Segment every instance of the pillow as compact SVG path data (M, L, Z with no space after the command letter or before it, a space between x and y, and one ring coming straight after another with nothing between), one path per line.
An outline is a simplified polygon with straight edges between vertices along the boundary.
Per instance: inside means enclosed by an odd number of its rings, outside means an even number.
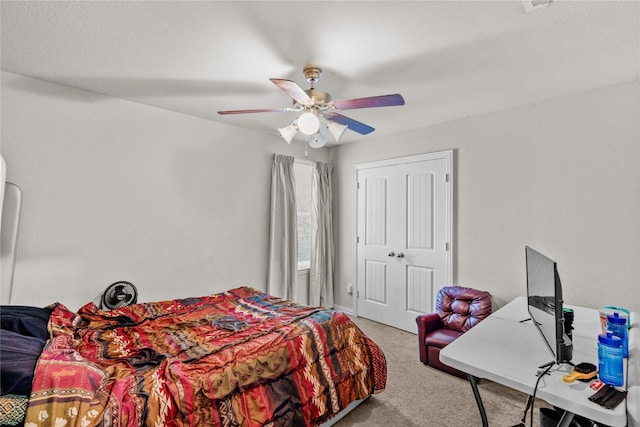
M26 336L4 329L0 329L0 395L14 394L19 395L30 395L33 377L36 364L45 344L45 340L37 337Z
M22 335L40 338L45 340L49 339L49 333L47 327L52 308L43 308L23 306L4 305L0 307L0 328L14 332Z
M22 426L25 417L28 404L28 396L11 395L0 396L0 426Z

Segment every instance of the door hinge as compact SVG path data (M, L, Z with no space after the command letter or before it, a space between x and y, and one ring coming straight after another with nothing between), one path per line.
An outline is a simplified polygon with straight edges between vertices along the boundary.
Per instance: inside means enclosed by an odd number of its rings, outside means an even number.
M357 188L359 191L360 187L360 182L357 182Z
M445 176L445 182L449 182L449 173L446 173Z
M355 242L359 243L359 237L358 235L356 239L357 241Z
M445 242L445 251L449 251L449 242Z

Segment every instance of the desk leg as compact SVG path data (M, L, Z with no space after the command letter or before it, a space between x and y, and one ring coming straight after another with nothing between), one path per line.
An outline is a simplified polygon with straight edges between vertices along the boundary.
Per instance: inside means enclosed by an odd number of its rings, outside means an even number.
M488 427L488 422L486 412L484 408L483 403L481 399L477 385L478 378L470 374L466 374L471 385L472 390L479 410L482 422L482 427Z
M560 420L557 425L557 427L569 427L573 419L575 414L571 412L565 410Z

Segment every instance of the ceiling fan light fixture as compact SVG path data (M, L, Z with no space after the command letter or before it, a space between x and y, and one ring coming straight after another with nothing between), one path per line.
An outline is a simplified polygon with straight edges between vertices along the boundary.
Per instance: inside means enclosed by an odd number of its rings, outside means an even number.
M348 126L334 122L328 122L327 124L327 128L334 138L337 143L340 139L348 128Z
M315 134L307 136L307 141L309 146L313 148L321 148L325 146L326 144L326 140L324 136L319 132L315 133Z
M298 130L295 124L291 122L291 124L287 126L282 128L278 128L278 130L283 139L290 145L292 141L296 134L297 134Z
M317 133L319 129L320 123L319 119L317 115L313 113L308 111L299 116L297 120L297 127L299 131L308 136L313 135Z

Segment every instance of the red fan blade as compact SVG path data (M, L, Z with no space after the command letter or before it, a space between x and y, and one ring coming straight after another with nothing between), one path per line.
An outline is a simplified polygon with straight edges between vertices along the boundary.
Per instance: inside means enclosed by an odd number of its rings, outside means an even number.
M283 79L271 78L270 80L275 84L281 89L285 91L289 96L299 103L303 105L309 105L314 104L312 100L308 95L298 84L291 80Z
M288 108L280 108L278 109L258 109L238 110L234 110L218 111L218 114L222 115L241 114L252 113L275 112L288 112L292 110Z
M380 107L404 105L404 100L402 96L398 94L392 94L390 95L386 95L352 99L346 100L334 101L331 105L335 108L341 110L357 109L361 108Z
M375 129L365 124L350 118L337 113L326 113L325 116L328 120L347 126L351 130L364 135L368 134L374 131Z

